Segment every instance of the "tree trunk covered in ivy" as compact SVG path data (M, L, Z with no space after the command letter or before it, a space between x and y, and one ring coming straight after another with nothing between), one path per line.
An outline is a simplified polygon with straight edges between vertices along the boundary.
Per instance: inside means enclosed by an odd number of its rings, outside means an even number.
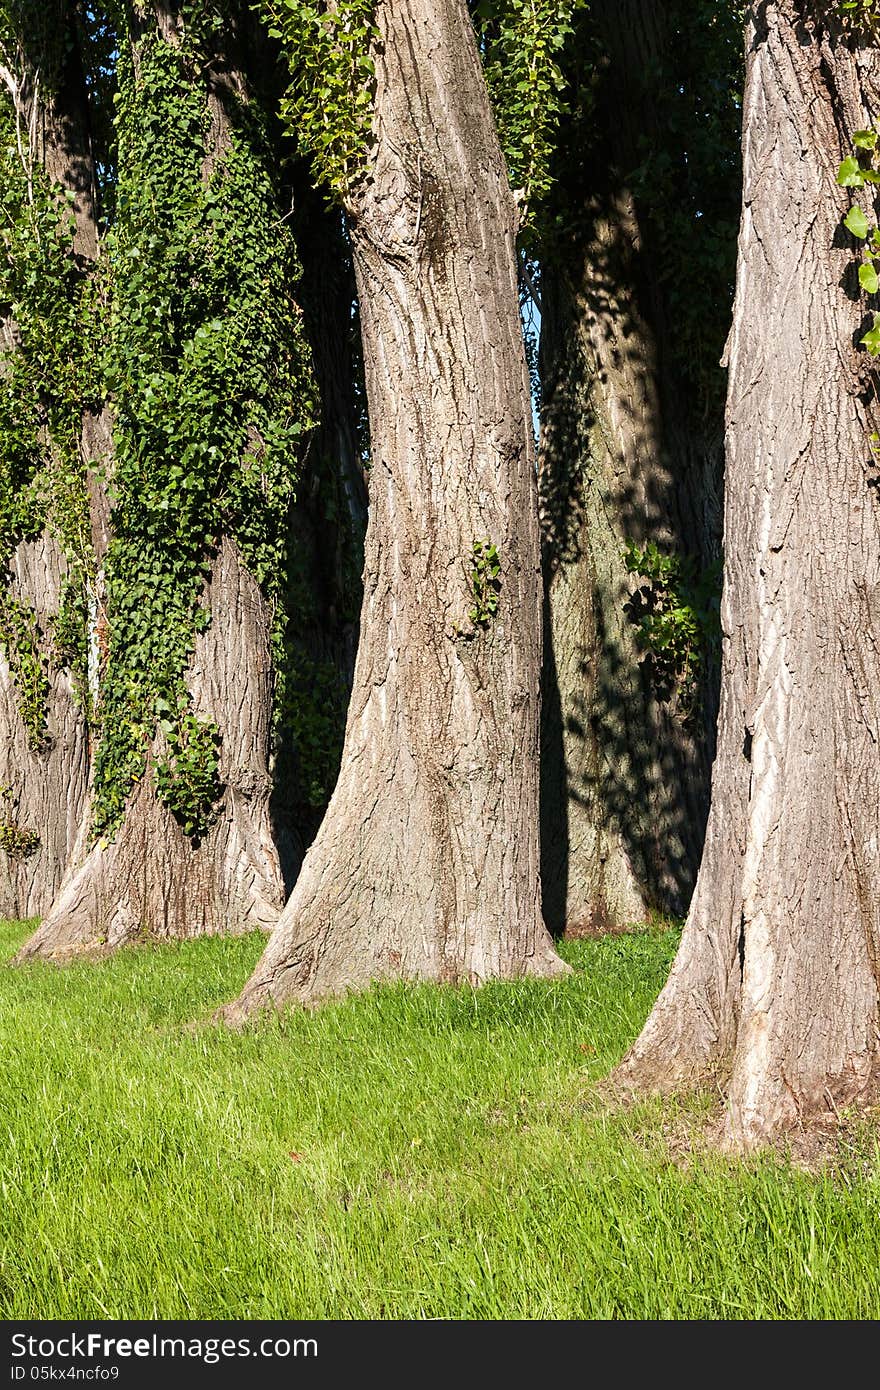
M283 903L283 881L270 813L273 694L282 699L281 621L288 521L298 453L311 408L310 375L291 289L297 271L290 236L282 224L270 145L261 113L249 97L246 69L247 8L230 2L218 11L160 3L129 11L119 64L118 212L114 229L113 335L110 350L116 418L112 536L107 556L107 648L98 709L98 736L90 809L69 874L41 927L21 953L59 957L91 947L273 926Z
M226 1012L233 1021L266 1004L311 1000L383 979L471 980L561 973L542 917L538 871L538 680L541 642L539 545L527 378L518 317L514 241L516 218L466 8L459 0L379 0L374 129L368 174L348 197L348 211L361 314L372 454L361 635L339 780L328 811L281 921L240 1000Z
M271 926L281 907L282 885L268 809L270 786L267 768L271 706L271 665L266 603L231 539L223 539L204 598L205 610L211 613L211 624L199 634L187 680L197 713L221 730L220 777L224 785L222 811L202 839L188 836L155 791L155 769L163 752L160 739L152 746L146 772L128 798L124 819L112 842L101 841L90 850L84 835L68 876L47 917L20 954L60 957L98 945L112 947L143 939L178 939Z
M724 232L735 246L735 204L722 205L735 152L735 137L714 111L668 121L663 101L698 101L674 76L679 19L692 46L709 21L692 5L685 14L641 0L601 1L582 19L577 56L581 81L552 204L563 227L547 245L542 278L542 431L539 460L545 583L545 654L542 735L542 871L547 918L554 930L578 934L643 920L651 908L681 914L690 899L705 828L716 709L710 570L719 555L722 395L716 365L727 311ZM668 646L647 646L645 638L664 638L665 613L683 602L694 608L706 631L676 632ZM647 576L652 560L626 560L627 545L671 557L678 574ZM697 178L700 222L690 211L683 178ZM714 331L719 340L710 370L700 360ZM700 119L717 144L705 151ZM670 149L670 127L687 150Z
M875 47L842 40L839 19L792 0L779 0L749 22L744 110L744 183L736 300L729 352L721 714L709 824L697 890L670 979L618 1076L629 1085L661 1089L710 1080L728 1088L727 1142L752 1147L786 1126L868 1095L876 1084L880 1049L878 990L880 951L880 838L877 740L880 721L880 515L869 437L878 424L856 340L860 333L852 244L839 225L847 200L835 179L853 135L880 117L880 60Z
M75 611L92 571L84 469L107 449L105 422L85 403L81 356L89 325L75 321L77 300L98 253L94 173L83 71L76 37L66 5L11 3L0 8L0 57L4 89L2 119L5 210L2 281L2 352L0 367L0 566L5 572L0 604L0 916L27 917L44 913L58 888L82 817L88 774L88 736L84 692L79 689L61 628L66 603ZM61 193L72 198L73 227L69 240L64 225L68 212Z

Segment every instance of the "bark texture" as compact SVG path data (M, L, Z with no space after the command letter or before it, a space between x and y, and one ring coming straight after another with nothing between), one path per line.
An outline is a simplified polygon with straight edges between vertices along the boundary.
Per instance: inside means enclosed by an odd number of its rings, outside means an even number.
M155 794L151 765L163 754L160 745L152 749L151 764L131 795L122 827L113 842L100 841L88 850L86 821L67 877L45 921L21 950L20 958L39 955L58 959L97 947L114 947L144 939L184 939L210 933L232 933L274 926L283 902L283 887L269 813L270 778L268 774L271 698L271 666L266 602L230 540L223 539L204 598L213 620L199 636L188 681L197 714L216 723L222 739L220 774L225 790L219 818L199 844L190 840Z
M603 57L585 158L566 171L556 196L580 228L547 257L543 268L542 345L543 408L539 460L545 599L544 691L542 725L542 872L547 920L555 933L582 934L644 920L651 909L683 914L693 889L706 821L715 706L710 687L701 692L703 706L691 711L676 692L657 691L628 606L643 581L626 571L625 544L652 542L709 566L719 555L721 418L696 421L692 400L675 362L660 346L676 328L658 284L659 258L651 244L650 225L626 184L628 172L641 162L646 131L662 146L669 133L659 128L654 109L671 32L665 11L646 0L591 5L591 23Z
M84 803L88 778L88 733L81 706L76 700L68 670L50 665L50 685L46 705L46 730L38 748L33 748L20 712L20 697L6 660L0 655L0 786L8 792L0 817L22 831L36 833L40 838L35 852L23 858L0 851L0 917L22 919L42 915L53 900L74 845ZM45 532L37 541L20 542L8 564L7 590L14 599L31 607L49 645L52 619L57 613L66 564L55 537Z
M725 1139L734 1148L752 1147L808 1117L869 1095L877 1078L880 915L878 746L880 712L880 514L868 436L878 426L864 378L852 241L839 227L847 198L835 182L853 132L868 126L880 115L880 58L801 3L760 5L748 27L743 149L744 187L728 403L722 697L711 813L697 889L672 975L618 1077L630 1086L671 1088L713 1077L729 1087Z
M226 1016L234 1021L265 1004L304 1001L394 978L469 981L562 972L542 919L538 868L538 744L541 589L535 475L526 371L518 316L514 244L516 218L466 8L457 0L380 0L375 14L382 38L376 55L375 138L369 175L350 199L348 214L361 311L372 452L361 637L339 782L290 901L250 982ZM474 542L489 539L502 557L497 614L484 624L470 620Z
M67 562L50 523L36 541L20 541L5 566L8 596L32 610L50 682L46 705L46 729L38 747L33 747L20 713L20 701L9 665L0 650L0 785L7 794L0 811L0 819L40 837L36 852L23 859L0 850L0 917L25 918L42 915L52 903L74 845L86 797L89 760L88 731L84 712L74 693L70 672L56 663L52 647L52 623L59 610ZM53 182L74 195L75 228L72 251L86 275L99 253L94 176L84 78L75 32L65 6L55 3L55 22L64 37L55 36L61 56L58 70L45 72L45 54L32 51L32 35L22 33L14 71L3 72L17 116L23 158L35 169L41 167ZM104 452L109 442L103 420L84 420L81 453L86 466ZM15 326L7 316L2 326L3 348L16 350Z
M273 683L270 644L271 608L230 537L221 539L203 601L210 613L210 626L198 635L187 681L196 714L216 723L221 739L219 776L224 787L215 822L202 840L190 839L155 793L153 770L166 750L159 733L150 747L145 773L129 797L123 822L112 843L102 839L89 847L89 809L84 814L67 876L38 930L21 950L20 959L36 955L59 959L81 952L147 939L185 939L198 935L272 928L284 902L284 885L270 815L270 729ZM229 101L244 97L247 85L232 56L221 54L215 68L206 64L206 100L210 127L202 176L208 180L230 137ZM138 13L132 23L137 61L137 36L156 28L167 42L177 42L182 24L175 6L157 2L149 12Z

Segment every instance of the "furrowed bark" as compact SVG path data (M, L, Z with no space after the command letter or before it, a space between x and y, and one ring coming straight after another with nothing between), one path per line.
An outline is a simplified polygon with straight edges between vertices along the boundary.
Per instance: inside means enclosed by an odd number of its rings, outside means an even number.
M665 1089L713 1077L728 1085L724 1143L734 1148L753 1148L794 1124L873 1094L878 1073L878 961L880 957L880 878L877 745L880 726L880 516L868 435L876 428L876 399L864 376L852 242L839 225L847 200L835 177L855 133L880 116L880 59L875 49L844 35L837 17L791 0L760 7L748 25L743 149L744 187L736 301L730 347L725 524L724 657L718 758L714 770L710 822L696 895L673 972L640 1037L616 1074L625 1084Z
M56 892L74 844L84 802L88 777L88 732L82 710L74 694L69 670L50 667L50 684L46 705L46 729L38 748L33 747L20 713L20 696L6 659L0 656L0 786L8 792L0 818L19 831L34 833L40 837L34 853L21 858L0 848L0 917L25 919L44 913ZM45 532L37 541L20 542L8 564L8 594L33 610L47 648L50 642L51 620L57 615L66 564L57 539Z
M588 149L554 194L581 229L545 259L542 277L542 427L539 456L545 599L544 699L542 725L542 872L547 919L555 933L579 935L643 921L652 910L683 914L693 889L705 829L716 708L712 680L702 682L698 709L655 687L628 605L643 581L628 572L623 558L628 540L695 557L703 569L718 557L721 418L697 423L688 388L664 344L675 329L657 282L658 258L650 244L650 224L626 184L628 172L642 161L645 132L656 130L654 107L671 33L663 9L643 0L602 3L591 6L591 18L604 55Z
M539 546L527 378L518 317L514 241L516 218L466 9L456 0L380 0L375 14L382 38L376 54L375 133L369 176L349 199L348 213L361 312L372 449L361 637L339 782L291 899L242 997L224 1013L233 1022L264 1005L308 1001L391 978L479 982L494 976L554 975L563 971L542 920L538 874L538 680L541 642ZM496 544L502 562L496 615L472 621L474 543Z
M43 923L22 949L19 960L36 955L58 959L96 948L113 948L135 941L178 939L272 927L281 909L283 888L269 813L270 782L267 764L271 702L271 665L265 600L230 539L223 539L204 598L213 618L206 631L199 634L188 680L197 713L216 722L222 738L220 775L225 787L220 817L198 845L189 838L155 794L151 767L162 754L158 743L151 752L150 765L129 799L123 824L113 842L100 841L88 849L88 820L84 822L70 872Z
M21 950L19 960L38 955L55 959L143 940L185 939L200 935L272 928L284 902L284 887L270 813L270 755L273 682L270 640L272 609L230 536L221 537L202 601L211 616L206 631L198 633L186 681L196 715L216 724L220 735L220 779L224 787L213 825L200 840L189 838L156 794L153 772L167 748L160 732L149 747L146 771L128 798L123 822L114 838L90 844L90 810L84 814L68 873L42 924ZM215 66L205 65L206 99L209 127L202 177L208 181L230 138L229 100L244 97L247 83L230 56L220 55ZM177 42L182 31L177 6L156 2L149 12L131 17L136 55L138 35L156 30L169 43Z
M21 717L20 697L8 662L0 649L0 786L6 793L0 816L17 830L38 835L36 851L24 858L0 848L0 917L25 918L41 915L51 904L74 846L86 798L89 761L87 721L68 669L58 664L52 646L53 621L58 615L67 562L51 523L37 540L21 540L6 563L7 591L12 600L32 611L49 680L44 735L35 748ZM22 155L32 169L41 168L53 183L73 195L74 232L72 253L86 274L99 254L94 173L84 80L74 27L63 5L57 4L55 22L67 37L59 45L62 56L57 71L46 70L45 55L31 51L31 34L21 34L10 95L18 115ZM87 466L103 454L108 443L103 421L84 419L81 454ZM15 325L7 315L2 334L4 348L16 349Z

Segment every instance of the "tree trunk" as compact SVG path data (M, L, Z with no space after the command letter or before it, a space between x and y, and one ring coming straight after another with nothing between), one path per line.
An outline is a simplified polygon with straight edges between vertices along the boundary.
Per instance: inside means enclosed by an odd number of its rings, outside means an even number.
M845 197L835 180L854 133L880 116L880 60L875 49L841 38L840 21L792 0L760 7L747 27L743 199L736 300L729 355L722 698L710 820L696 894L672 974L637 1042L616 1073L627 1085L665 1089L713 1078L729 1087L724 1141L737 1149L756 1146L790 1125L868 1095L877 1078L880 897L877 742L880 725L880 518L868 440L877 414L864 387L849 238L840 234Z
M668 137L654 114L672 29L665 10L643 0L590 6L590 21L603 53L588 132L573 132L584 151L563 170L556 196L564 222L579 224L574 234L549 248L542 269L542 426L539 460L545 589L544 698L542 724L542 877L547 920L555 933L584 934L644 920L652 908L679 915L685 911L693 888L706 823L715 703L704 672L697 700L683 686L659 690L638 638L631 608L641 582L625 567L627 541L690 556L702 570L718 557L721 406L717 422L700 420L666 344L675 327L658 287L663 260L651 245L650 222L627 186L628 173L645 158L642 142L650 131L658 149Z
M538 871L538 742L540 646L540 564L528 387L518 315L514 245L516 218L466 9L458 0L379 0L373 152L369 176L350 197L348 209L361 312L372 452L361 637L339 782L296 888L253 976L227 1017L235 1020L264 1004L309 1000L393 978L480 982L494 976L555 975L563 970L542 920ZM501 563L499 579L475 563L475 544L495 544Z
M211 619L196 635L186 681L196 718L215 724L219 734L219 778L223 788L210 828L201 836L188 834L156 793L155 770L169 750L160 731L150 741L145 770L128 797L122 823L114 835L92 842L90 808L84 816L68 873L43 923L22 949L19 959L37 955L56 958L148 939L185 939L204 934L270 929L284 902L284 887L270 813L270 765L273 671L271 644L272 607L244 562L234 538L220 536L202 602ZM231 138L231 111L246 102L246 81L233 59L226 53L204 63L206 127L202 180L209 181ZM167 44L177 45L184 30L177 6L157 0L149 12L133 11L129 20L136 66L140 37L158 33ZM231 54L238 35L230 28L223 34Z
M73 848L85 798L88 769L88 735L83 711L75 696L69 670L51 665L51 624L58 611L66 565L57 538L46 532L36 541L20 541L8 564L7 594L33 611L49 682L45 703L45 729L36 747L20 714L20 694L6 659L0 657L0 786L5 794L0 805L0 816L10 837L9 849L0 847L0 917L25 918L42 915L52 901Z
M36 955L59 959L94 947L113 947L145 939L185 939L209 933L232 933L273 926L283 903L280 871L269 815L270 781L267 768L271 703L271 662L265 601L230 540L223 539L204 598L212 623L199 635L188 681L197 713L217 724L221 737L220 777L225 785L222 812L203 840L194 844L155 794L151 769L163 751L157 740L146 773L131 795L122 827L113 842L100 841L88 850L88 823L84 824L71 869L47 917L19 954L21 959Z
M75 693L70 670L58 662L52 642L53 623L59 611L68 563L50 518L40 537L20 540L6 562L5 599L28 613L47 681L43 713L44 727L38 738L25 724L9 651L0 646L0 816L0 917L25 918L43 914L52 902L72 850L85 803L89 766L87 722L82 700ZM56 15L47 21L61 57L56 68L43 52L31 51L37 35L19 33L9 92L18 125L20 155L31 170L41 169L56 186L72 194L75 226L71 251L84 273L89 273L98 253L94 176L84 78L74 27L59 3ZM85 468L107 449L108 437L103 420L84 419L81 454ZM18 351L16 327L7 315L1 336L5 350Z

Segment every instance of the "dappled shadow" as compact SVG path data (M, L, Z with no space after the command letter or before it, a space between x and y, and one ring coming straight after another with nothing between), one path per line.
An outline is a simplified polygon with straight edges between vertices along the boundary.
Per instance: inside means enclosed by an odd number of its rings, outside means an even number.
M542 844L545 914L557 933L571 913L592 918L602 914L601 869L569 866L570 822L577 808L622 845L645 902L678 914L686 908L698 866L707 812L716 676L702 682L694 707L684 707L680 688L659 681L636 637L638 579L626 572L624 543L655 541L663 548L709 561L717 541L705 474L717 461L703 441L671 440L662 428L657 364L644 349L650 331L629 309L593 247L586 294L568 295L558 332L550 311L544 320L548 349L556 332L556 374L547 398L540 467L545 587L545 649L542 740ZM596 885L593 902L572 900L585 881Z
M544 397L539 467L545 601L542 743L542 882L547 923L558 933L573 921L602 919L605 859L619 844L646 905L679 915L686 910L698 869L707 815L719 682L717 642L707 645L696 693L668 678L637 643L638 602L652 603L645 580L627 572L623 554L627 541L688 558L698 574L718 563L721 533L723 392L715 386L698 400L692 362L681 353L681 285L662 276L664 241L648 212L627 189L624 160L635 165L654 120L649 79L633 96L633 43L657 40L655 33L613 41L615 56L628 55L627 90L618 91L613 63L597 95L592 145L564 193L579 204L579 223L543 267L542 382ZM729 226L731 264L735 233L735 214ZM584 863L585 845L599 862Z

